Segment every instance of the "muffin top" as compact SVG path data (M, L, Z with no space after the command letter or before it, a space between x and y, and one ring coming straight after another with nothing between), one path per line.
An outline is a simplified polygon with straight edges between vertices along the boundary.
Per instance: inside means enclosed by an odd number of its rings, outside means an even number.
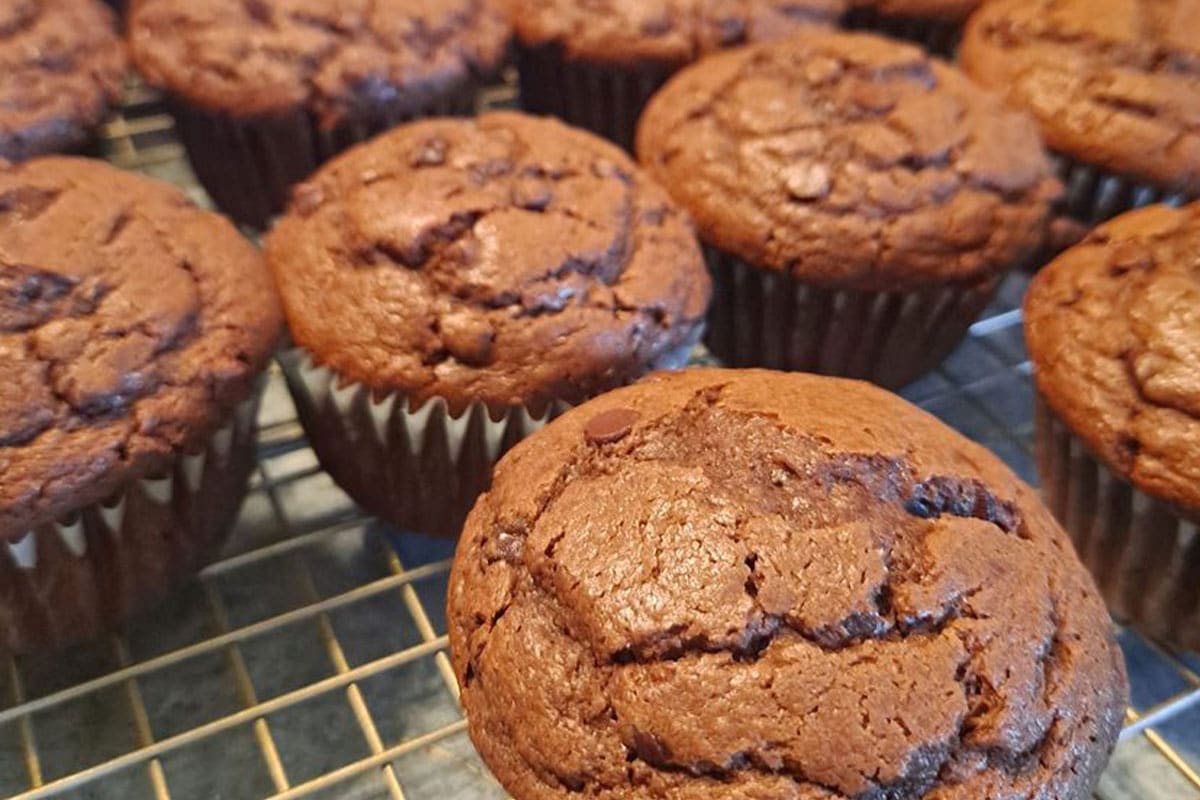
M568 59L619 65L640 65L646 62L679 67L709 52L754 41L777 38L807 25L833 23L845 10L846 0L598 0L584 3L577 0L507 0L517 37L527 46L559 45Z
M492 0L134 0L128 25L132 54L139 69L152 82L200 107L247 116L304 108L329 128L346 119L381 113L403 113L418 110L476 74L494 71L503 59L511 31Z
M1077 159L1173 191L1200 193L1200 4L1193 0L994 0L972 18L966 30L960 55L963 68L980 82L1004 93L1011 104L1036 115L1049 146Z
M594 796L612 798L965 798L1090 796L1123 717L1124 671L1102 603L1063 533L1033 493L990 454L898 398L866 384L799 374L691 369L657 376L574 409L510 451L466 524L451 576L448 609L451 652L473 738L491 769L519 800Z
M417 405L432 397L445 398L455 410L474 402L535 407L556 399L574 401L634 379L697 339L710 295L710 281L686 215L618 149L592 135L550 120L497 112L472 120L430 120L398 128L337 158L296 190L292 207L268 238L267 260L276 275L294 341L347 380L364 384L379 393L401 392Z
M193 207L175 188L91 160L53 157L0 168L0 537L14 537L84 505L103 500L125 481L150 475L167 465L172 455L201 445L226 420L232 408L251 393L254 376L267 361L281 324L277 298L257 251L224 219Z
M124 49L116 33L113 12L97 0L6 0L0 4L0 159L18 160L45 153L71 149L85 142L88 130L103 118L111 104L118 99L125 66Z
M889 16L955 21L963 20L982 4L985 0L850 0L852 6L867 7Z
M1146 492L1200 512L1200 326L1200 203L1181 209L1159 206L1131 212L1094 231L1083 243L1063 254L1035 278L1026 301L1026 335L1039 389L1051 408L1105 463Z
M639 125L638 152L643 162L696 218L702 239L761 268L785 270L806 281L827 287L890 291L950 281L971 281L1007 268L1043 241L1052 201L1060 190L1031 121L916 47L866 34L804 32L785 40L715 55L679 73L651 102Z

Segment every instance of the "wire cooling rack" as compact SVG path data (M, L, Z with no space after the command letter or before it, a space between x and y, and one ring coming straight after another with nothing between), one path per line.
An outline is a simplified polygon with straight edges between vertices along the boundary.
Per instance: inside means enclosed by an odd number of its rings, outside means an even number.
M407 800L504 798L467 740L446 651L444 602L452 543L395 532L368 518L322 472L304 439L280 376L272 374L260 417L259 459L251 493L226 556L162 608L104 642L50 657L8 659L0 667L0 796L24 798L254 800L261 798L337 798ZM965 344L939 369L904 394L996 452L1031 482L1035 477L1030 451L1032 392L1017 306L1028 279L1012 278ZM1125 631L1121 632L1134 686L1129 726L1098 794L1105 800L1200 798L1200 658L1177 655ZM152 92L131 84L123 111L105 130L101 154L115 164L174 182L205 203L172 132L172 122ZM503 105L512 95L501 87L490 102Z

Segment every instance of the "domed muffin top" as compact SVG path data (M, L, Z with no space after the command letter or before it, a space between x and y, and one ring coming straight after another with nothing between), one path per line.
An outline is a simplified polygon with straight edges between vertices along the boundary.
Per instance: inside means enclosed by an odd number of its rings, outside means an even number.
M398 391L417 405L433 397L445 398L455 410L480 401L493 407L523 405L532 409L558 399L574 402L636 378L698 340L710 293L710 282L689 222L668 196L617 148L592 135L551 120L497 112L472 120L429 120L398 128L337 158L296 190L293 206L268 238L267 261L277 276L294 341L346 380L367 385L379 395Z
M1200 332L1200 203L1179 210L1160 206L1131 212L1097 229L1084 242L1063 254L1036 276L1026 300L1026 335L1039 389L1051 407L1109 466L1147 492L1200 513Z
M174 454L202 445L252 391L254 377L267 362L282 323L274 288L257 252L226 220L197 208L173 187L92 160L52 157L0 168L0 537L16 536L77 507L103 500L123 482L165 467Z
M585 793L611 798L889 798L1037 796L1088 797L1116 738L1124 706L1123 662L1102 603L1066 537L1034 493L990 454L896 397L868 385L814 376L747 371L689 370L662 374L574 409L510 451L466 524L451 576L448 612L451 650L473 739L496 776L520 800L547 800Z
M97 0L8 0L0 5L0 159L19 160L36 155L73 149L84 142L89 128L100 122L119 95L126 63L124 49L117 32L113 12Z
M1031 119L1003 107L999 98L981 90L960 73L912 46L871 35L812 31L785 40L718 54L680 72L650 103L639 125L639 158L696 219L704 240L758 267L788 271L800 279L826 287L880 291L903 290L941 282L975 280L1008 268L1043 243L1051 204L1060 191Z

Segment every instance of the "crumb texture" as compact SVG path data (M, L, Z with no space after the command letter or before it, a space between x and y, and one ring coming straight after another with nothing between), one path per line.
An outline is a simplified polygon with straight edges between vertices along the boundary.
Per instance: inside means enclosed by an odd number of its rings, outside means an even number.
M0 5L0 159L15 161L46 153L69 150L83 144L90 128L102 120L110 105L118 100L125 66L124 49L118 37L112 12L98 0L8 0Z
M32 527L88 504L104 500L122 481L151 474L177 452L202 443L251 392L254 375L265 365L281 324L277 298L257 251L224 220L194 207L174 188L93 161L56 157L0 169L0 537L19 536Z
M478 401L495 406L534 405L555 400L576 401L633 379L697 341L711 291L707 271L688 221L667 196L618 149L593 136L550 120L502 112L473 120L430 120L395 130L337 159L297 189L291 210L268 239L268 262L277 275L294 340L341 375L381 393L400 392L418 402L438 396L459 407Z
M704 239L758 267L790 271L798 278L828 287L886 291L957 280L975 280L1007 269L1042 242L1052 200L1059 190L1031 119L1002 108L999 98L982 91L955 70L908 45L865 34L811 32L782 41L718 55L685 70L652 100L640 124L638 151L643 162L696 218Z
M1064 535L1032 492L989 454L893 396L863 384L792 374L693 370L664 374L577 408L521 444L499 466L493 486L468 520L452 572L449 602L451 648L474 743L509 791L525 800L586 796L603 798L878 799L1088 798L1115 740L1125 703L1123 666L1103 607Z
M134 0L129 25L133 58L146 78L195 104L241 117L305 108L326 128L347 121L405 116L430 105L431 101L483 74L492 73L503 61L511 30L492 0Z
M985 1L983 0L850 0L852 7L869 8L887 16L925 20L937 20L960 21L964 20Z
M845 0L597 0L588 3L575 0L507 0L517 36L525 46L557 45L568 59L636 66L643 62L680 66L711 52L756 41L775 39L807 26L833 24L845 9Z
M1200 3L1195 0L994 0L971 19L965 34L960 58L965 70L980 82L1004 93L1011 104L1030 111L1038 120L1049 146L1076 159L1172 191L1200 194Z
M1194 510L1200 508L1200 346L1200 203L1177 210L1160 206L1128 213L1092 233L1083 243L1065 253L1036 277L1026 301L1026 333L1039 389L1055 412L1112 468L1150 494Z

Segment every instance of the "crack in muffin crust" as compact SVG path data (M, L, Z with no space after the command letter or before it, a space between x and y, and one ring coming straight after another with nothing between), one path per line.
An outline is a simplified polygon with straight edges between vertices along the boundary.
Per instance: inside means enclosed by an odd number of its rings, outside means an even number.
M666 375L577 408L513 451L467 524L452 573L449 608L452 653L475 743L504 784L521 800L587 795L606 798L1086 798L1115 737L1122 709L1123 673L1103 609L1064 537L1031 492L989 456L893 398L863 385L810 377L700 370ZM588 425L604 413L604 437L589 436Z

